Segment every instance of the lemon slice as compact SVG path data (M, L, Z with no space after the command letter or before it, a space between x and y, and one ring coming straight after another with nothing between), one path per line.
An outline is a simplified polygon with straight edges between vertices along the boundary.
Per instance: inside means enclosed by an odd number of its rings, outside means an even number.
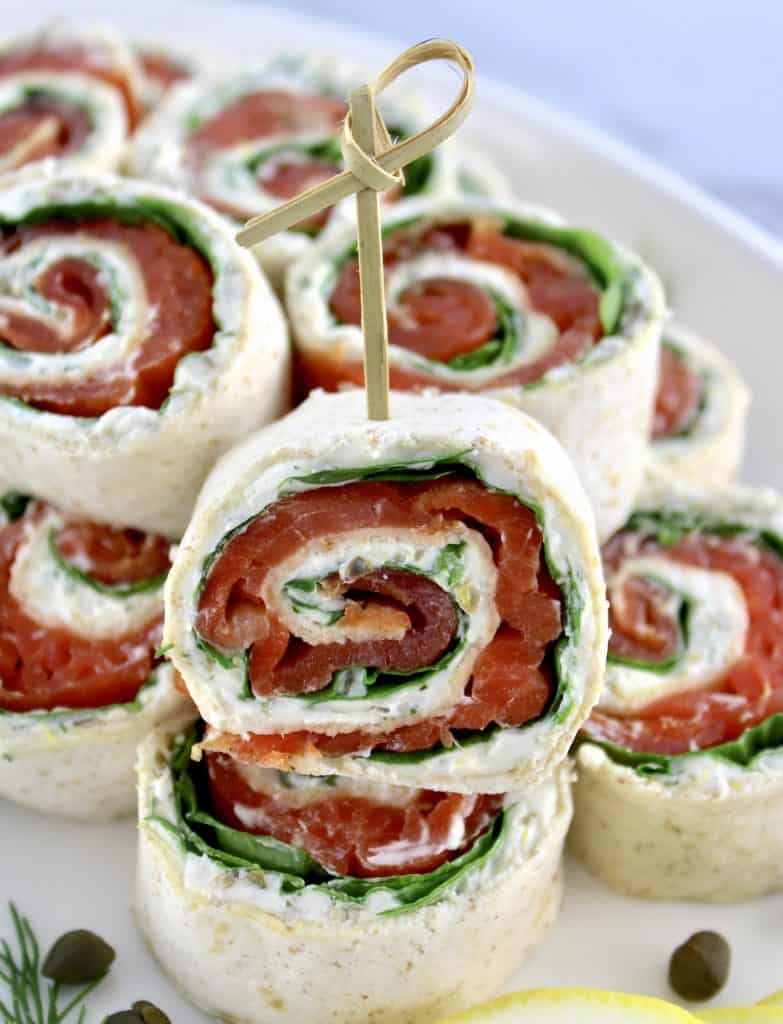
M518 992L478 1006L466 1012L444 1020L440 1024L573 1024L577 1021L581 1024L696 1024L696 1018L684 1010L655 998L588 989L556 989L552 988Z
M783 1024L783 1004L776 1006L770 1005L758 1005L751 1007L724 1007L701 1011L699 1013L697 1019L705 1024Z
M774 992L759 1001L757 1005L764 1006L779 1006L783 1007L783 989Z

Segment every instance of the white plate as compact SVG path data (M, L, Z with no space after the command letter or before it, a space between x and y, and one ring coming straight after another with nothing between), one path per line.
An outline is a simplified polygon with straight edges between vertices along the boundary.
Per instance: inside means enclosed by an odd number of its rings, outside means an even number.
M549 203L574 219L607 232L643 251L663 274L674 310L686 321L716 340L740 366L754 389L747 475L751 480L783 485L783 461L778 422L783 311L783 248L737 216L667 172L592 131L516 93L481 78L475 110L464 134L497 158L524 197ZM508 986L588 985L667 996L666 968L670 951L694 929L719 928L730 940L735 954L731 980L718 1002L749 1002L783 985L779 955L783 921L783 896L729 908L633 902L615 896L574 864L569 864L564 909L555 932ZM144 948L133 925L131 910L135 839L133 825L81 826L44 818L0 802L0 900L13 899L32 919L45 943L72 926L92 927L108 938L119 952L110 978L90 1001L89 1024L139 998L151 999L167 1011L176 1024L206 1020L180 999ZM378 68L400 48L332 25L257 6L167 5L151 0L134 0L133 5L112 6L117 24L137 35L194 44L238 57L251 57L276 46L314 47L362 57L369 68ZM12 3L4 12L4 33L30 27L33 20L60 13L61 3ZM70 17L102 17L106 5L100 0L71 0ZM436 76L432 82L440 89L444 77Z

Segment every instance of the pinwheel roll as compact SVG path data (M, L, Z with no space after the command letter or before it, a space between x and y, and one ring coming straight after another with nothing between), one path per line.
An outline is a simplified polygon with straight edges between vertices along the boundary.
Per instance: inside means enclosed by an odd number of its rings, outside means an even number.
M65 22L57 22L46 26L32 34L0 40L0 79L26 73L79 74L104 83L115 91L121 99L125 108L129 128L134 130L142 114L141 95L142 82L139 66L131 49L115 31L105 26L91 26Z
M199 196L238 225L338 173L343 168L339 137L349 91L369 78L355 68L332 58L281 55L258 67L250 68L222 77L208 77L176 89L138 133L131 155L131 168L135 174L173 184ZM325 227L351 214L354 205L350 200L337 211L327 211L258 245L254 251L276 287L282 285L283 274L292 260L306 252ZM448 144L414 162L406 168L405 183L397 193L386 193L387 201L423 194L440 194L456 187L457 170ZM390 105L384 97L379 103L392 135L408 135L431 120L413 99Z
M518 966L553 921L560 902L560 856L571 811L568 768L561 765L554 777L523 793L504 796L463 796L332 778L321 779L238 765L224 754L210 754L206 765L189 759L192 733L171 744L165 737L151 736L139 749L139 848L136 895L137 918L154 954L182 991L201 1011L235 1021L394 1022L432 1020L487 996Z
M175 688L173 667L162 663L158 654L163 617L163 583L169 567L169 544L163 538L72 519L49 505L9 492L2 496L0 534L0 796L39 811L87 820L108 820L132 813L135 806L134 761L137 743L156 726L177 731L194 718L191 703Z
M575 792L576 813L572 839L575 851L596 874L626 894L655 899L742 900L783 888L783 822L778 810L783 793L783 503L773 492L746 489L699 491L657 483L624 528L604 548L612 634L602 700L583 729L577 755L579 779Z
M606 643L605 598L592 517L583 492L562 449L541 426L509 407L472 396L426 397L393 393L391 421L368 425L361 393L317 394L279 424L257 434L219 463L203 490L167 583L165 644L209 728L202 748L230 750L239 758L312 774L337 774L459 792L502 792L539 779L559 761L598 695Z
M121 98L115 88L85 74L33 71L0 77L0 186L6 187L25 176L41 174L101 173L117 169L123 157L127 136L127 114Z
M174 87L193 78L207 70L202 61L192 54L173 49L167 45L144 41L137 43L134 49L141 74L141 93L144 110L148 112L158 106Z
M537 418L558 437L571 458L593 504L600 537L608 536L628 516L643 473L652 421L655 381L664 304L658 280L631 254L593 234L566 226L552 215L534 207L466 198L423 201L401 205L386 217L384 238L392 387L411 391L430 387L481 392L507 402ZM363 381L359 286L355 236L350 228L330 233L292 268L286 287L287 307L298 354L302 390L320 386L330 390Z
M689 482L708 485L727 484L734 480L743 453L747 409L750 398L748 388L733 365L709 343L682 326L668 325L662 343L651 452L651 468L655 472L677 477Z
M0 483L12 489L29 490L75 515L180 537L205 474L220 453L251 430L283 413L288 406L289 362L286 329L279 306L252 257L237 246L226 223L203 205L157 186L106 177L35 181L0 194Z

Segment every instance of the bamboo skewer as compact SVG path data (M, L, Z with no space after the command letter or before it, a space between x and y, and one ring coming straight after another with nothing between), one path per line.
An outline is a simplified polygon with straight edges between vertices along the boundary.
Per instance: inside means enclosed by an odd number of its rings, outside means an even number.
M274 209L251 219L235 236L241 245L249 247L312 216L355 193L357 206L358 246L368 414L370 419L387 419L389 414L388 332L386 316L380 205L380 193L403 182L403 167L429 152L446 139L462 124L473 104L474 68L470 55L455 43L442 40L429 40L407 49L388 65L373 82L353 91L349 99L349 111L343 126L341 149L346 170ZM446 60L456 65L463 73L460 94L449 108L427 128L393 145L374 99L408 69L432 60Z
M372 189L364 189L356 193L361 300L361 319L364 341L364 367L368 417L376 420L389 418L388 330L386 312L380 206L381 193ZM355 142L368 157L375 158L380 149L374 99L369 86L363 86L350 96L350 121Z

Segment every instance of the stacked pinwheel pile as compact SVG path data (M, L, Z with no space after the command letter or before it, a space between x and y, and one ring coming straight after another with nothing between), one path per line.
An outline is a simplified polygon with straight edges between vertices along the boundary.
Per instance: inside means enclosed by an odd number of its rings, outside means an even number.
M239 69L129 44L108 31L58 27L0 45L0 490L0 793L39 810L87 819L116 818L136 806L132 761L139 747L138 921L163 966L198 1007L232 1021L430 1021L493 993L554 921L561 896L561 853L575 806L572 847L595 873L625 893L649 898L735 900L783 887L783 824L775 809L783 787L783 504L774 493L735 486L749 396L734 368L707 342L666 320L665 294L655 273L625 247L515 198L487 160L450 143L413 163L385 200L383 241L392 389L390 420L365 419L356 227L350 204L341 204L245 252L233 237L241 223L341 170L340 130L348 91L368 76L334 58L285 54ZM390 131L404 137L429 120L427 105L410 95L383 109Z

